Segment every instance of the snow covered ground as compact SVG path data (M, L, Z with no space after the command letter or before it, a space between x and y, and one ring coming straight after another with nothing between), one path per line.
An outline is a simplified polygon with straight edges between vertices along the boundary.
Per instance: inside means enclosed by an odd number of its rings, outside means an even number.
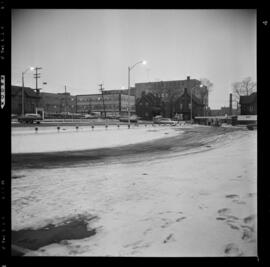
M37 229L50 223L58 224L79 214L97 216L97 219L89 221L89 228L96 228L98 234L81 240L72 240L49 245L26 255L56 256L194 256L257 256L257 231L256 226L257 204L257 167L256 162L257 152L257 131L236 131L224 135L222 140L214 143L211 149L197 153L176 154L167 158L152 159L146 162L103 164L92 166L82 166L70 168L42 169L27 169L14 171L13 175L21 178L12 179L12 231L29 227Z
M50 152L55 151L62 151L81 150L108 147L113 147L121 145L133 144L161 138L165 137L174 136L178 134L172 127L146 126L139 126L141 127L132 126L129 130L126 125L119 128L116 126L111 126L107 129L103 126L96 126L93 131L90 126L86 127L79 127L77 131L75 127L62 127L58 132L56 127L47 127L39 128L37 133L34 128L12 128L12 153Z

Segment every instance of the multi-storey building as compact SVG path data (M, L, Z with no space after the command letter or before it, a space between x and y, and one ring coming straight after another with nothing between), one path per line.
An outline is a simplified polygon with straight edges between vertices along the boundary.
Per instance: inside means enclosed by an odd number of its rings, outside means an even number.
M190 119L191 113L191 106L192 108L192 117L206 115L208 104L208 91L206 86L202 86L199 80L187 78L187 80L167 81L144 83L136 83L134 89L131 89L131 94L136 95L136 111L138 115L144 118L151 119L156 115L160 115L171 118L178 114L182 114L185 121L186 120ZM191 92L192 94L192 105L191 102Z
M44 92L40 93L41 98L40 102L40 106L44 108L45 114L58 113L67 113L67 112L71 113L75 113L76 111L76 97L71 95L69 94L71 93L51 93Z
M135 96L129 96L121 91L123 90L108 90L103 92L103 94L98 94L76 95L76 113L99 113L103 116L118 116L123 116L128 114L128 105L130 108L130 114L135 114Z

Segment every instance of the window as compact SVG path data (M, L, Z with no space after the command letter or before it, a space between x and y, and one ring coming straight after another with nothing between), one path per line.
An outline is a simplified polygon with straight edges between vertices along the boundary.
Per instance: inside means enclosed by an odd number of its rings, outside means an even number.
M184 109L183 108L183 104L181 102L180 104L180 110Z

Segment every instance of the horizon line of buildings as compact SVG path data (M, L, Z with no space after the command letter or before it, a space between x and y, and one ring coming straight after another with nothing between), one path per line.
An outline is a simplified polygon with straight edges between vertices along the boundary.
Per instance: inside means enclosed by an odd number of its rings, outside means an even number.
M67 113L78 113L85 114L98 113L102 116L127 116L129 107L131 115L135 114L145 119L151 119L155 116L160 115L171 118L182 113L183 120L189 120L191 115L192 108L192 117L211 115L211 110L208 105L208 90L206 86L200 86L200 81L196 79L192 79L188 76L186 80L166 81L139 83L135 83L135 86L130 88L130 96L128 96L128 89L116 90L105 90L100 93L92 94L86 94L72 95L68 92L62 93L37 92L29 87L11 86L11 106L12 114L22 115L22 110L26 113L34 113L38 110L44 111L45 115ZM222 107L218 115L225 112L227 113L221 115L235 115L239 110L232 109L231 98L229 107ZM22 92L24 92L24 96L22 98Z

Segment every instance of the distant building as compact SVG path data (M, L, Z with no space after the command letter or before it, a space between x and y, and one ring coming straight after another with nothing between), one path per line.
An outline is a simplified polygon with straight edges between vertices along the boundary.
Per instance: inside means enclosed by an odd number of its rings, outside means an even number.
M241 115L257 115L257 92L255 92L248 96L240 96L240 101L239 101L241 113Z
M12 84L11 89L11 112L12 114L21 115L22 113L22 100L24 103L24 114L27 113L36 113L36 108L40 108L40 101L41 97L40 94L35 92L36 91L28 87L21 88L23 87L19 86L13 86ZM23 97L22 96L22 92L24 92Z
M122 90L105 90L103 94L98 94L76 95L76 113L100 113L103 117L106 112L106 116L124 116L128 114L128 104L130 108L130 115L135 114L135 97L131 95L129 96ZM129 103L128 101L129 98Z
M177 115L181 115L184 120L190 120L191 112L191 97L186 88L183 93L180 95L173 96L175 97L171 99L162 98L164 97L156 95L150 92L146 94L143 92L141 97L136 101L136 112L138 116L148 120L152 120L154 116L159 115L165 117L169 117L171 118ZM203 104L202 100L193 95L192 100L192 117L199 116L204 116L204 109L205 105Z
M71 113L75 113L76 111L76 98L75 96L71 96L70 93L51 93L43 92L41 93L40 94L41 98L40 102L40 106L44 108L45 114L60 113L67 112Z
M229 115L227 116L232 115L239 115L240 113L238 109L234 109L230 107L222 107L219 109L210 109L209 115L212 116L222 116Z
M191 113L191 90L192 92L192 117L206 115L208 104L208 91L206 86L200 87L200 81L195 79L191 79L188 76L186 80L166 81L143 83L136 83L134 88L131 89L131 93L136 97L136 111L137 115L144 118L151 119L156 115L160 115L171 118L178 114L182 114L184 120L189 120Z

